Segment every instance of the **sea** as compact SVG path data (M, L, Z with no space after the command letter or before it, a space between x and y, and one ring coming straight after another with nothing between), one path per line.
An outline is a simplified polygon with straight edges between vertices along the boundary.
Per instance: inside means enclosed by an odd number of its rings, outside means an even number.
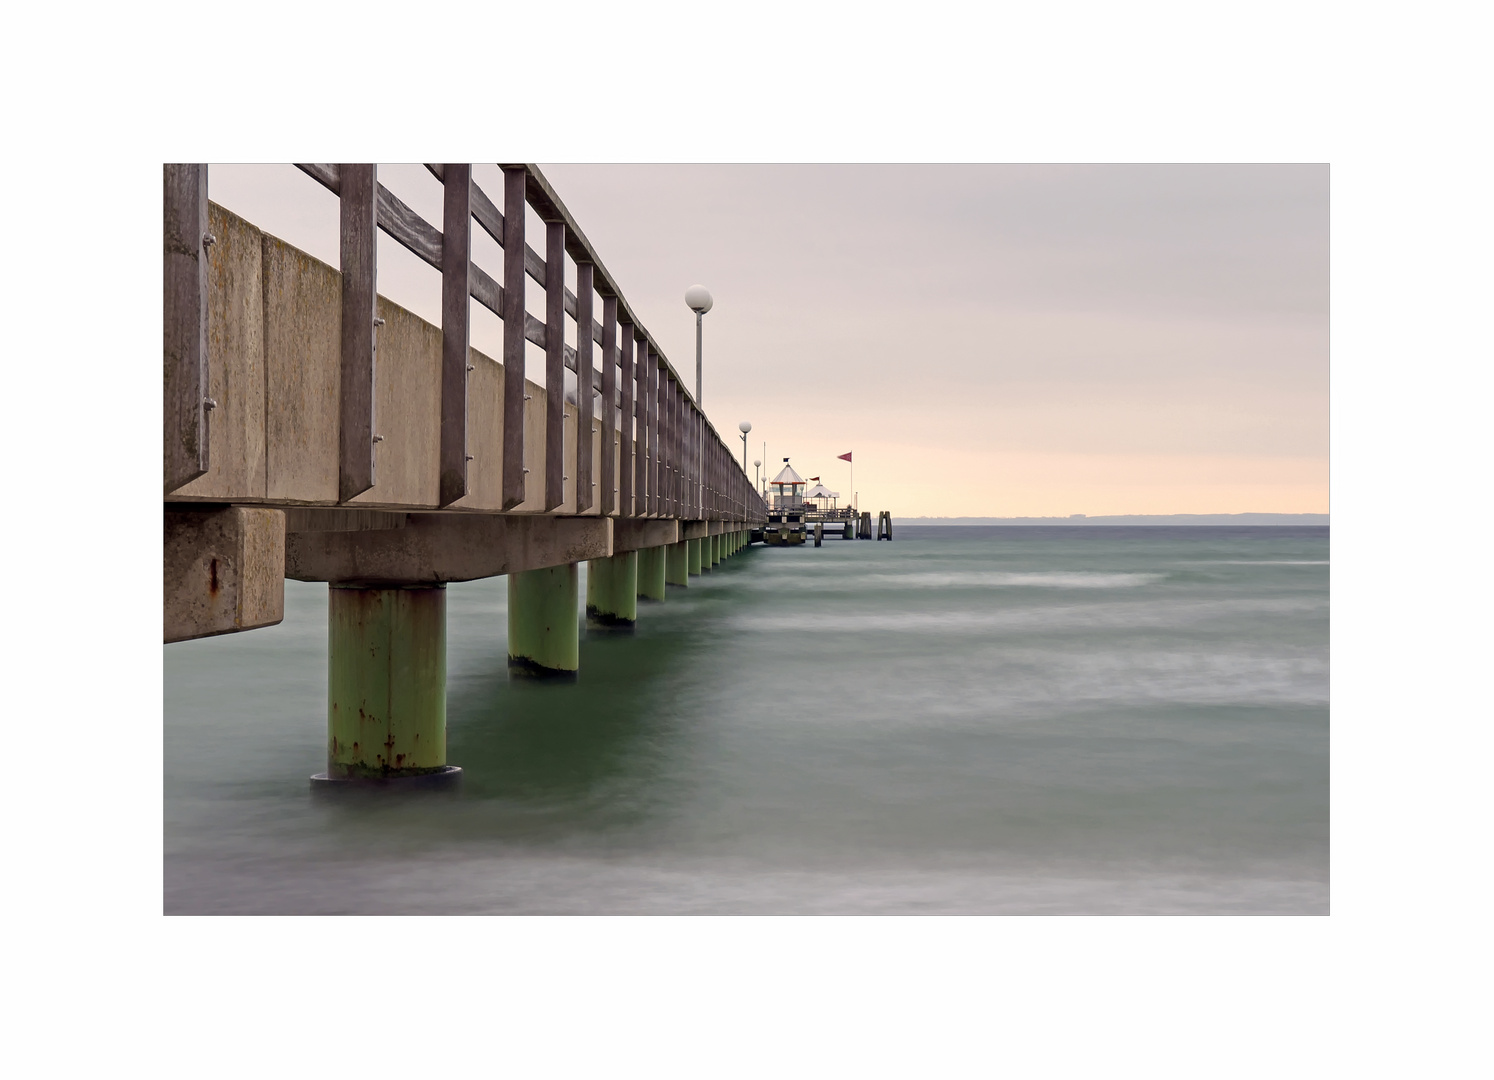
M1329 910L1329 531L1328 527L895 526L894 540L748 549L641 610L633 635L582 631L579 681L567 686L509 679L506 660L506 578L448 586L448 758L464 772L458 791L313 793L308 778L326 767L327 586L287 581L284 623L268 629L164 646L164 911L169 914L1327 914Z

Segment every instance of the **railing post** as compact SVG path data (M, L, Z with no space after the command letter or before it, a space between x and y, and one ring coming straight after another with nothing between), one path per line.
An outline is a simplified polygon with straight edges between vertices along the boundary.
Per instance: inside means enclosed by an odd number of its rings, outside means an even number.
M163 480L166 494L205 474L209 466L208 373L208 300L207 249L213 241L208 234L207 164L165 164L163 172L164 321Z
M344 502L373 487L376 482L374 441L376 336L377 167L373 164L341 164L339 168L340 188L340 259L342 294L341 338L339 499Z
M619 484L618 505L622 516L638 516L638 510L633 501L635 492L634 477L642 475L634 456L637 452L636 440L643 429L643 424L635 424L634 366L633 361L634 328L631 323L623 323L620 332L621 355L620 376L622 385Z
M601 515L611 515L617 512L619 503L618 494L622 483L620 474L614 488L614 475L623 472L618 466L621 448L618 432L616 395L617 391L617 297L606 295L603 299L602 341L602 414L599 492L601 496L599 506Z
M467 409L470 336L470 312L472 205L471 164L445 164L443 171L444 197L442 259L442 327L443 347L441 392L440 461L439 505L444 507L467 495Z
M664 379L666 389L668 413L668 436L667 445L668 480L666 488L668 499L668 516L679 517L679 502L680 490L679 479L680 457L680 395L677 382L672 375L666 375Z
M577 368L576 493L575 514L584 513L594 505L592 466L594 370L593 348L594 266L587 262L577 262L576 295L576 356Z
M524 457L525 331L525 223L527 170L522 166L504 168L504 259L503 338L504 400L502 509L508 510L522 503L526 496Z
M544 510L554 510L564 502L564 323L564 249L565 227L563 221L547 221L546 226L546 261L545 282L546 304L546 449Z
M646 376L646 399L649 429L648 436L648 455L645 467L647 490L647 513L653 517L661 513L659 483L662 472L660 461L660 431L659 368L656 355L651 347L641 342L639 358Z

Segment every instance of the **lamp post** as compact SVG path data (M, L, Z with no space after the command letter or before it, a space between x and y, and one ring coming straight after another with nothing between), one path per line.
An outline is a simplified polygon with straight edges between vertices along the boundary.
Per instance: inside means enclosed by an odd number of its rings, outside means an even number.
M761 460L754 460L755 476L755 484L760 490L761 484L760 469L762 464Z
M697 326L696 345L697 377L695 403L704 416L703 403L702 357L703 351L703 316L713 307L713 298L707 289L697 284L688 288L685 294L685 302L690 309L695 312ZM700 443L697 447L697 461L703 454L704 424L701 424L699 437ZM698 502L703 500L703 488L704 480L703 476L698 479Z
M745 472L747 461L747 434L751 431L752 427L751 423L747 421L742 421L739 425L739 429L742 433L743 447L743 467Z
M703 338L703 316L713 307L713 297L702 285L693 285L685 292L685 303L696 314L697 326L697 348L696 352L697 370L696 406L703 409L702 364Z

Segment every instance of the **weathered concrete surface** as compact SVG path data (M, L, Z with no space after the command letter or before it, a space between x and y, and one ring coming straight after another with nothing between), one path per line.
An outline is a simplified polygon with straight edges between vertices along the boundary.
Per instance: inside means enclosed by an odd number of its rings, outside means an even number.
M284 513L277 509L246 507L184 509L168 508L164 515L164 639L166 643L247 630L280 623L284 612Z
M209 413L209 471L170 494L171 499L215 498L222 501L265 498L265 365L262 310L262 243L260 231L215 204L209 204L209 230L218 240L208 250L209 301L208 306L208 396L218 403Z
M352 505L419 507L436 508L439 497L439 479L441 330L380 296L375 310L386 323L378 328L375 358L375 434L383 438L375 443L375 486L348 501Z
M210 249L209 388L218 405L210 415L210 472L171 494L171 502L338 506L341 279L338 270L265 233L220 207L210 206L210 224L219 241ZM393 512L435 510L438 493L441 334L439 328L380 296L375 396L376 484L349 505ZM474 350L470 354L468 416L469 494L450 508L472 512L501 512L504 371L499 363ZM510 513L575 516L575 427L579 409L567 402L564 503L548 510L544 503L546 393L541 386L525 380L525 500ZM585 516L600 515L604 480L600 477L602 416L593 419L593 474L598 483ZM618 437L617 467L608 481L620 497L620 471L634 478L637 442ZM697 521L686 536L697 539L723 527ZM629 515L634 506L616 506L614 514Z
M472 458L467 462L468 495L450 505L452 509L498 511L502 506L502 464L504 389L504 372L501 363L472 348L469 352L469 363L473 369L468 375L467 452Z
M613 553L663 546L680 542L680 523L673 519L636 519L620 518L613 521Z
M369 531L326 531L289 533L286 540L285 577L308 581L383 583L411 583L465 581L612 556L612 518L410 513L403 528Z
M338 447L340 416L341 276L337 269L319 261L272 236L263 237L263 311L267 381L266 442L267 498L335 504L338 500Z
M680 523L682 529L681 540L695 540L709 535L711 522L703 520L685 520Z
M309 507L305 508L288 508L284 509L286 533L333 531L364 531L403 528L409 516L404 512L356 509Z

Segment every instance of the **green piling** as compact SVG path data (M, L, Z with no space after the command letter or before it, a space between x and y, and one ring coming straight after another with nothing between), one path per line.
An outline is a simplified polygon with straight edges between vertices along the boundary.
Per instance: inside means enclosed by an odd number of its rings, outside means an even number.
M718 534L713 534L710 538L710 566L714 567L721 562L721 536Z
M328 777L333 780L419 776L443 771L446 765L445 634L445 586L441 585L371 587L334 584L329 587L328 704Z
M689 541L684 541L666 546L666 579L668 584L678 586L688 586L688 568L689 562L688 553Z
M632 630L637 619L638 560L636 551L629 551L611 557L589 560L588 565L588 578L586 611L588 628Z
M637 598L661 602L665 599L666 585L666 545L642 549L637 552Z
M698 576L702 573L701 539L687 540L688 575Z
M508 664L511 675L568 680L576 679L579 666L578 565L571 563L508 575Z

